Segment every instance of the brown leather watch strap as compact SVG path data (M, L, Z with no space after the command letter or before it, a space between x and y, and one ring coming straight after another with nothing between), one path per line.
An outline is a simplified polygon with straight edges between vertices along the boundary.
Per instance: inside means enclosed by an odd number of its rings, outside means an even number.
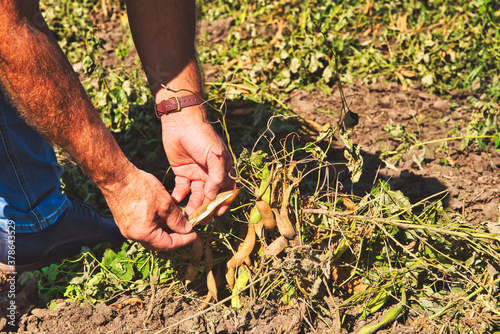
M187 107L199 105L203 103L203 100L197 96L193 94L189 95L178 97L173 97L169 99L161 101L161 102L155 105L155 112L157 117L159 118L163 115L166 115L172 112L177 112L182 110L182 109Z

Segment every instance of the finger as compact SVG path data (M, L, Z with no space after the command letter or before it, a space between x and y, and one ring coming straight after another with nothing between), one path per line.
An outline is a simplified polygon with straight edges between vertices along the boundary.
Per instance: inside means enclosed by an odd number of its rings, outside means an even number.
M164 230L165 227L167 227L171 230L178 233L185 234L192 232L192 224L188 220L183 214L181 209L177 205L170 203L165 209L158 212L158 217L156 221L158 227Z
M217 216L219 216L223 214L229 209L229 205L223 205L221 206L220 206L217 210L215 214Z
M188 179L182 176L176 176L175 179L175 186L173 191L172 192L171 196L174 200L177 203L181 202L189 192L190 190L190 185L191 181Z
M213 200L216 196L223 185L227 180L229 178L228 174L228 170L226 170L226 166L227 162L230 158L226 151L222 155L218 155L212 152L211 151L207 159L208 175L205 186L205 195L208 199Z
M197 208L201 205L205 199L205 194L204 189L205 183L202 181L193 181L191 184L191 194L187 205L185 209L185 213L188 215L190 214Z

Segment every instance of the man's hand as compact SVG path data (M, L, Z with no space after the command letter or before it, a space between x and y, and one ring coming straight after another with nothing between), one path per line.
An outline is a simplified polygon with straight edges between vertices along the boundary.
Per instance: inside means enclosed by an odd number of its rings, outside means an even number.
M163 140L164 148L173 171L176 176L175 181L175 187L172 193L173 199L178 203L191 191L190 198L185 210L188 215L206 201L214 199L219 191L235 189L235 183L229 175L232 169L232 159L227 147L208 122L201 120L197 122L183 126L175 122L170 122L162 117L163 131ZM224 206L216 214L222 214L228 207Z
M181 211L173 202L170 196L159 180L152 175L134 167L133 171L121 182L110 187L101 188L114 217L115 221L124 237L137 241L149 249L163 251L170 250L188 244L196 239L196 233L191 231L191 225L183 215ZM169 234L168 230L175 232Z
M139 1L127 0L127 9L132 35L151 87L156 103L177 96L185 95L189 92L203 95L203 86L195 49L196 17L196 0L143 0ZM175 201L179 202L191 191L190 199L185 212L189 214L206 200L215 198L218 191L233 189L235 185L228 174L232 167L232 160L227 148L206 120L204 107L194 106L161 117L164 147L169 161L176 176L176 185L172 195ZM228 206L221 208L217 214L224 212Z

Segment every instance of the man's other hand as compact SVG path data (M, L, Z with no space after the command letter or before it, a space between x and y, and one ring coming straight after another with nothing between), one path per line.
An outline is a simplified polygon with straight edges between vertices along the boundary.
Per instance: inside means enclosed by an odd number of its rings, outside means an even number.
M181 210L174 202L160 181L152 175L134 167L132 171L120 182L104 189L101 188L114 217L115 221L124 237L137 241L147 248L160 251L172 250L196 240L196 233L191 231L191 224L183 215Z

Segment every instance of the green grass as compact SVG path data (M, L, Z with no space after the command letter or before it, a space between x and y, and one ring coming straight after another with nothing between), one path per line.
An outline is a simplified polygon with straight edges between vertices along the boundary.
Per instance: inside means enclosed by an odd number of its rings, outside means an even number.
M282 0L278 1L243 2L239 1L206 1L202 7L203 15L209 21L228 16L235 18L235 23L227 39L215 47L208 44L200 50L201 59L206 62L222 65L229 59L252 60L252 64L235 69L238 77L250 79L253 85L258 77L262 79L259 88L265 91L277 86L285 93L295 87L306 87L319 84L330 87L335 78L332 48L340 59L339 69L342 82L362 81L371 83L383 75L387 80L409 84L419 82L433 92L445 94L455 89L468 89L478 92L488 92L494 100L498 98L498 92L500 48L499 41L500 7L496 1L375 1L372 7L367 7L367 1L304 1ZM284 31L275 44L269 45L274 36L278 19L284 21ZM403 68L414 73L415 77L398 78L394 72ZM404 18L405 24L398 24L398 17Z
M294 142L292 133L301 126L283 122L280 116L289 114L282 101L294 88L319 89L328 94L334 85L358 81L369 83L383 79L408 86L418 83L428 91L447 97L454 90L463 89L471 92L467 133L452 133L452 137L463 138L464 147L473 143L484 149L492 143L499 149L498 110L500 59L499 39L500 7L496 1L376 1L370 9L365 1L282 1L204 1L200 8L201 17L210 21L233 16L234 22L226 39L214 45L208 42L209 36L201 34L199 52L202 63L222 70L222 78L207 84L209 96L218 104L223 98L252 100L261 104L248 122L252 126L217 124L218 129L231 140L243 194L230 212L199 231L204 241L210 236L214 268L224 273L226 263L237 249L236 242L245 237L239 231L249 221L257 190L264 184L272 165L274 173L267 200L276 206L287 206L291 220L297 222L300 247L289 247L277 256L268 258L262 256L262 246L278 238L279 232L270 232L262 242L258 241L250 257L250 268L241 265L236 272L239 297L230 296L232 291L223 282L219 289L222 296L228 296L225 306L243 305L251 298L262 300L267 299L293 306L300 300L306 300L317 317L334 317L339 327L352 331L355 320L390 310L379 325L413 320L413 329L425 332L489 333L499 329L498 299L499 279L491 272L492 264L500 262L499 234L492 234L493 222L469 227L462 217L443 207L444 193L412 205L401 192L392 190L386 182L379 182L363 199L340 194L327 178L327 169L335 164L325 161L329 149L318 140L303 145ZM106 69L100 65L101 43L87 13L100 13L100 1L42 1L44 13L71 62L83 62L87 77L83 83L104 120L132 161L144 165L163 159L158 122L152 111L152 100L140 67ZM131 242L117 249L85 249L77 259L46 268L39 273L39 296L48 301L61 296L76 301L109 301L124 293L142 295L154 284L170 284L174 292L183 285L183 276L192 255L188 249L156 255ZM65 165L64 190L104 209L105 203L97 190L70 161L60 158ZM389 134L409 147L422 144L417 137L409 137L396 126L386 127ZM334 131L347 128L342 124L321 133L321 140L331 141ZM194 265L199 270L196 283L205 284L204 261ZM287 198L284 191L294 180L300 181ZM277 131L291 134L283 139L273 139L272 134ZM166 166L155 172L164 178L169 176ZM126 56L127 45L121 44L118 56ZM122 5L111 1L112 11L119 11ZM343 133L344 143L351 145L348 131ZM198 302L202 297L194 293L189 297ZM354 144L350 150L355 158L356 148ZM396 160L400 151L391 154ZM263 151L252 150L254 145Z

